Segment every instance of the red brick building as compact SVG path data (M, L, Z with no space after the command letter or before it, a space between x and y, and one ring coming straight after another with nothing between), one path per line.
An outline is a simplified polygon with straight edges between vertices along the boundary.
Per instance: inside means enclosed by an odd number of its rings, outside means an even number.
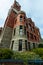
M15 51L21 51L30 50L34 48L37 48L40 40L40 33L39 28L37 28L31 18L27 18L26 13L23 11L21 11L21 7L19 3L15 0L13 5L12 5L10 9L7 17L4 25L4 30L1 32L3 32L0 45L0 48L7 48L11 49Z

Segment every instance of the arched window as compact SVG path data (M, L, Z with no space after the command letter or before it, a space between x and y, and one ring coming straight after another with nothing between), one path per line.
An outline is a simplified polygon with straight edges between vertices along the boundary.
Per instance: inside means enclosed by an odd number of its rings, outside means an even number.
M20 16L20 22L22 22L23 18L24 17Z

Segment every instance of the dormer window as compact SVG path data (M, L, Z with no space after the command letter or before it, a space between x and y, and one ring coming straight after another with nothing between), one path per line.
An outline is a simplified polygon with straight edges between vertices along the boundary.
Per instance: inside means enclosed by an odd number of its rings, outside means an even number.
M23 20L23 17L21 15L20 17L20 22L24 21Z

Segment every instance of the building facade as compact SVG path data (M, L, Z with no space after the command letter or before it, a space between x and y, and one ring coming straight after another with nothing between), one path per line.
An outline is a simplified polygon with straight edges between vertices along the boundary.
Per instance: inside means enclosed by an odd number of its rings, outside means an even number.
M37 28L31 18L27 18L26 15L27 14L23 11L21 11L21 7L19 3L15 0L13 5L11 7L8 13L8 15L5 22L4 27L2 31L1 39L0 44L0 48L7 48L11 49L15 51L23 51L30 50L34 48L37 48L40 40L40 33L39 28Z

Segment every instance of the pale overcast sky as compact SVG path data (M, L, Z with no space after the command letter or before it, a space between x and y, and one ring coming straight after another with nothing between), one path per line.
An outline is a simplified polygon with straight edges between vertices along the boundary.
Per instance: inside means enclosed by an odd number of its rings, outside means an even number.
M21 9L26 12L27 17L31 17L33 21L34 21L36 26L39 27L42 39L43 37L43 0L17 0L21 5ZM14 0L0 0L0 27L3 27L4 25L5 20L6 18L11 5L13 4Z

